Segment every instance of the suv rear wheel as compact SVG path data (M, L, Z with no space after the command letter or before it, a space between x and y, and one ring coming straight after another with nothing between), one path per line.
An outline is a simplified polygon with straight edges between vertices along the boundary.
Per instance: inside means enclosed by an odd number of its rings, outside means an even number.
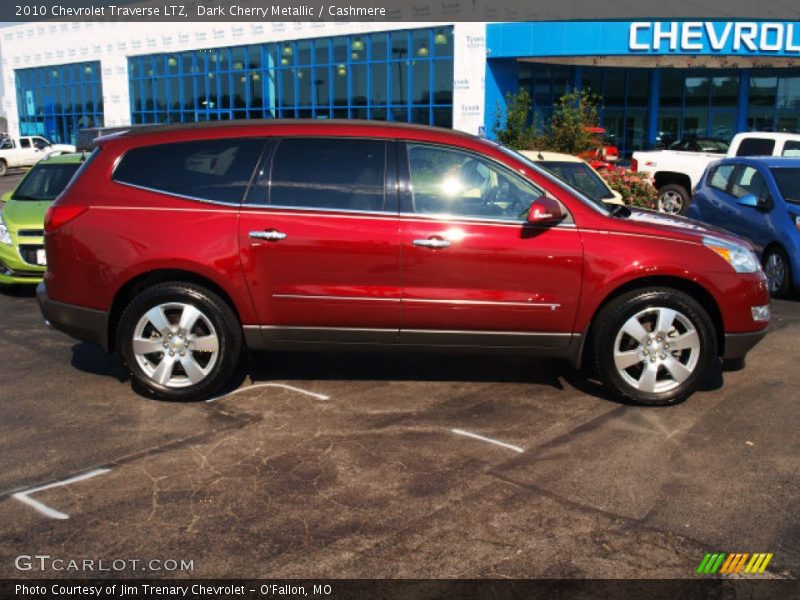
M117 345L135 381L154 396L169 400L200 399L212 395L231 379L237 367L243 347L241 329L238 319L227 303L211 291L193 284L175 282L160 284L146 290L134 298L123 312L118 329Z
M599 312L594 340L594 358L597 371L604 383L621 399L639 404L655 406L674 404L684 399L695 391L701 379L712 368L717 356L714 326L707 313L699 303L685 293L670 288L656 288L648 290L635 290L613 300Z

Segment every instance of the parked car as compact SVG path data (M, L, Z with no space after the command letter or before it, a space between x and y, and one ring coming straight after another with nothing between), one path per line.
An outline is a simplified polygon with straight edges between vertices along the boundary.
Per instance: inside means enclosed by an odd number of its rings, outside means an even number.
M40 136L24 136L19 138L8 137L0 141L0 176L6 176L8 169L29 167L46 157L76 152L75 146L67 144L54 144Z
M230 380L245 350L374 350L401 349L518 353L567 359L576 367L586 362L619 397L645 404L669 404L689 396L720 357L739 360L766 334L770 306L764 275L747 242L721 230L685 220L590 200L518 153L482 139L446 129L365 121L270 120L166 126L103 137L86 165L49 210L44 224L48 269L37 293L44 318L57 329L121 354L139 388L165 399L199 399L216 393Z
M698 186L688 213L692 218L722 227L750 240L762 258L770 292L776 297L786 297L795 288L800 287L800 204L800 158L731 158L715 163L708 167Z
M724 152L728 156L800 156L800 134L761 132L743 132L734 136L726 151L719 152L723 147L714 140L705 140L697 152L681 146L660 151L638 152L633 153L632 169L649 173L653 176L654 184L658 191L658 209L662 212L673 214L686 214L693 189L709 164L720 159L720 154Z
M619 149L608 139L606 128L598 126L592 126L585 129L596 137L597 149L581 153L580 158L585 159L595 170L613 169L620 156Z
M582 193L594 200L601 201L607 204L624 204L621 194L610 188L605 179L598 174L596 170L583 159L569 154L531 150L519 152L524 156L546 169Z
M2 196L3 208L0 218L0 285L19 284L35 284L41 281L46 265L43 236L44 220L45 213L56 197L61 193L80 166L84 158L83 154L66 154L43 159L32 168L19 183L15 189Z

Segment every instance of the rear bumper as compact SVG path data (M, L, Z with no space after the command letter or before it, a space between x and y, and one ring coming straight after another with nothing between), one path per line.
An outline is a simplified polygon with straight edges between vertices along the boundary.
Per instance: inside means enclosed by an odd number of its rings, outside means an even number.
M108 312L55 301L48 298L44 283L40 283L37 289L37 299L42 313L45 319L52 327L69 335L79 340L95 344L101 347L104 351L108 351L107 329L108 325Z
M728 360L732 360L743 359L752 348L766 336L768 329L766 328L760 331L743 333L729 333L725 334L725 345L723 359Z

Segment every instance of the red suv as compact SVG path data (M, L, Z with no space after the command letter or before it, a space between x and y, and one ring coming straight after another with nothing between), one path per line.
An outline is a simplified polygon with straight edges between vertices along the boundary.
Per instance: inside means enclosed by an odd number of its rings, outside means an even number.
M520 155L491 142L449 130L375 122L251 121L147 128L97 139L98 147L48 213L45 224L48 270L38 295L44 317L57 329L121 354L136 381L153 394L166 399L196 399L214 394L231 378L245 350L398 349L510 352L566 358L577 367L585 362L616 395L641 404L669 404L687 397L720 357L740 360L767 331L770 301L762 271L747 242L722 231L689 220L592 201Z

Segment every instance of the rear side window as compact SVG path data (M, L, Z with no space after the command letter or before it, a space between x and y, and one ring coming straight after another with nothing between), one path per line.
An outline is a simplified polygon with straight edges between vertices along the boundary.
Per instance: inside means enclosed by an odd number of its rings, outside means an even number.
M800 156L800 141L789 140L785 142L782 154L783 156L787 156L796 157Z
M29 148L31 147L31 143L29 139L22 138L21 140L20 138L20 147L23 148Z
M759 138L747 138L742 140L737 151L737 156L769 156L773 154L775 145L775 141L771 139Z
M709 178L709 186L722 191L727 191L730 178L735 166L732 164L724 164L716 167L712 172Z
M238 139L220 139L163 144L132 149L125 153L113 175L115 181L176 195L197 199L233 203L241 202L266 141L258 138L242 138Z
M295 138L282 140L277 147L272 163L270 194L270 204L275 206L344 210L385 211L384 187L386 164L386 142L378 140L346 139Z

